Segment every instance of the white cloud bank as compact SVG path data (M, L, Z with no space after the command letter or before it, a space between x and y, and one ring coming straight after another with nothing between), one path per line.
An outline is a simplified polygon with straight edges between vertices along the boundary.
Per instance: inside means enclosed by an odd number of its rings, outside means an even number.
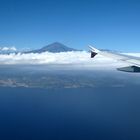
M17 49L13 46L11 47L0 47L0 51L17 51Z
M0 57L0 64L74 64L76 65L81 64L85 66L86 65L94 67L96 66L103 67L110 67L110 66L114 67L122 65L119 61L118 63L117 61L110 58L105 57L98 55L93 59L90 58L90 53L85 51L80 52L80 51L78 52L69 52L53 53L47 52L39 54L35 53L37 54L32 53L26 54L19 54L21 53L15 54L13 53L8 55L4 54L1 54ZM138 56L138 55L137 53L136 56ZM136 54L132 54L134 55ZM140 55L139 53L139 57ZM123 65L124 67L124 64Z

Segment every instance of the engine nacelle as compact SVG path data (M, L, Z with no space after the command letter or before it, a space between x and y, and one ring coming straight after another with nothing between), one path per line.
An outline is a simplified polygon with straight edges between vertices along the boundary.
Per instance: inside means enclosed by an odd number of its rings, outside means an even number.
M127 72L132 72L139 73L140 71L140 67L136 66L131 66L127 67L117 68L117 70Z

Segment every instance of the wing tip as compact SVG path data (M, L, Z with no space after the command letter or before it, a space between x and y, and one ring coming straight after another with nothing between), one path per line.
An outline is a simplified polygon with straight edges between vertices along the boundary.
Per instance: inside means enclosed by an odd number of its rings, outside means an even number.
M90 45L88 47L90 48L91 54L91 58L93 58L98 54L99 50L95 48Z
M94 47L90 45L88 46L92 52L99 53L101 51L99 50Z

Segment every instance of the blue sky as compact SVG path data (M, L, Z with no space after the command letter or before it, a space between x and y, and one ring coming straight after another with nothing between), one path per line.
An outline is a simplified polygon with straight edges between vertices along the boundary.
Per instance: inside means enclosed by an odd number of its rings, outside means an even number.
M70 47L84 49L88 49L85 47L89 44L96 46L97 48L101 48L117 50L128 52L132 51L135 52L140 52L140 0L0 0L0 46L14 46L18 48L30 48L34 49L36 48L40 48L50 43L57 41L65 44Z

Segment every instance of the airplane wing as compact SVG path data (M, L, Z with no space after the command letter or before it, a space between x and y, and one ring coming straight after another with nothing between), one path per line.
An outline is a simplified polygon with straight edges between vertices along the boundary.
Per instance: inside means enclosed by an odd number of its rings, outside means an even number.
M97 55L100 54L100 55L112 58L116 60L129 63L131 66L119 68L116 69L120 71L131 72L140 72L140 57L136 57L128 55L126 55L118 53L110 52L106 51L102 51L95 48L91 46L89 46L91 53L91 58L93 58Z

